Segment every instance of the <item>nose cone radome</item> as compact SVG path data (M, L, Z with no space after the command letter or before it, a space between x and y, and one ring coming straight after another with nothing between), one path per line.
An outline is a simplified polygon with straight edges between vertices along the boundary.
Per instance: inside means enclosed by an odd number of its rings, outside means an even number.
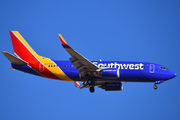
M170 70L164 70L161 75L161 79L166 80L172 79L173 78L177 76L178 75L174 72Z
M175 72L171 71L170 70L169 75L170 79L175 78L177 75Z
M172 76L173 78L177 76L177 75L174 71Z

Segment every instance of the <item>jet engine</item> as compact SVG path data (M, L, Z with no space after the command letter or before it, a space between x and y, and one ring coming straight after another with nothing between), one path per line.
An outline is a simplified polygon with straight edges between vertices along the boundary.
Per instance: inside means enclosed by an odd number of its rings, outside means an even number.
M99 87L106 90L104 91L122 91L123 87L123 86L122 82L113 82L111 83L106 83L101 86Z
M119 69L115 68L105 68L107 69L102 69L100 73L102 78L111 79L115 79L120 77L120 74Z

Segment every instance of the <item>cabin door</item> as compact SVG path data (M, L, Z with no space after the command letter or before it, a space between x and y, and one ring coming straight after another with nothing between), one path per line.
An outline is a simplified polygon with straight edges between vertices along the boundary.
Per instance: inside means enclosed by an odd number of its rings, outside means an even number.
M42 72L44 71L44 67L40 62L39 67L39 71Z
M149 69L150 73L154 73L155 71L155 65L154 64L150 64Z

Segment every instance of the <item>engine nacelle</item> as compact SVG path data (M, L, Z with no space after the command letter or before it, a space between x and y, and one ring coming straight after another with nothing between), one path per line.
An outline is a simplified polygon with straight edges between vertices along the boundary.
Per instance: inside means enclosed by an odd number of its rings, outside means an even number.
M103 89L105 89L105 91L121 91L123 89L123 85L122 82L115 82L111 83L106 83L100 87Z
M104 78L116 79L120 77L119 69L115 68L105 68L107 69L102 69L101 72L101 77Z

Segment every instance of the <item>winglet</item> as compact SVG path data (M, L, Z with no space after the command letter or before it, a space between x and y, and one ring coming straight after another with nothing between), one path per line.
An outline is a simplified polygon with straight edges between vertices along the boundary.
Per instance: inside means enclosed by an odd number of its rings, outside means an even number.
M63 35L59 34L59 37L62 44L64 48L71 48L66 42L62 36Z
M74 83L76 87L80 87L80 85L78 81L74 81Z

